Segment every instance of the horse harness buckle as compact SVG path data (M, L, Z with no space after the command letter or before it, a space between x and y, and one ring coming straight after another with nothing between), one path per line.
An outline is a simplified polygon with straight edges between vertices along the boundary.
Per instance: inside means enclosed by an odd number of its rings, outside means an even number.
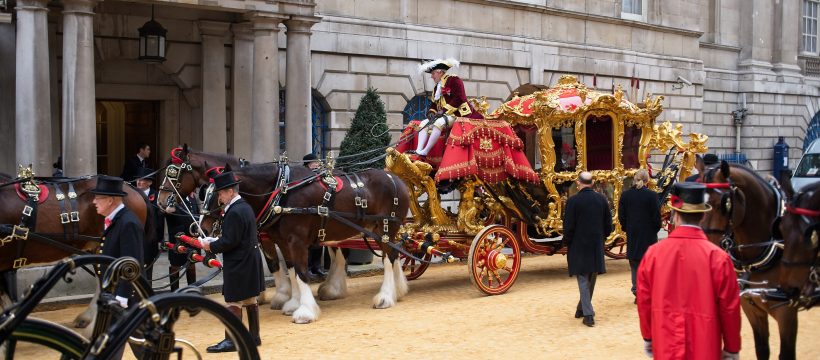
M13 268L16 269L26 266L27 262L27 258L21 257L22 258L15 259L13 263Z
M22 212L24 216L30 217L33 211L33 207L26 205L24 207Z
M317 206L317 213L318 215L326 217L329 216L329 207L325 206Z
M325 239L326 235L326 231L324 228L320 228L322 229L319 229L317 237L319 241L319 242L323 242Z

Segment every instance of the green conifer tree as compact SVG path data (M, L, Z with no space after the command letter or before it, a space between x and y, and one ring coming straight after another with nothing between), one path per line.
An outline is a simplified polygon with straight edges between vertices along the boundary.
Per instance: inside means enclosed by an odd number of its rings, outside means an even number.
M382 169L384 165L383 152L376 149L384 149L389 143L391 139L387 122L385 107L375 88L368 88L358 107L349 129L341 145L338 166L347 171L354 171L372 168ZM371 162L376 158L380 159Z

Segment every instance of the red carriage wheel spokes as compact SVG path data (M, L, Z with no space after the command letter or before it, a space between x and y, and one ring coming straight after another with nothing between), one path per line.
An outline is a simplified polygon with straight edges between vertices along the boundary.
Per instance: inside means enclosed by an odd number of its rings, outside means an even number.
M420 252L418 253L413 253L413 255L424 260L429 262L420 262L412 258L406 256L402 254L399 254L399 261L401 261L402 268L404 271L407 280L414 280L421 276L425 272L433 255L429 254Z
M504 293L511 287L517 278L520 268L521 260L519 244L513 232L507 227L500 225L491 225L486 227L476 235L471 245L468 257L468 264L471 282L481 291L489 295L495 295Z

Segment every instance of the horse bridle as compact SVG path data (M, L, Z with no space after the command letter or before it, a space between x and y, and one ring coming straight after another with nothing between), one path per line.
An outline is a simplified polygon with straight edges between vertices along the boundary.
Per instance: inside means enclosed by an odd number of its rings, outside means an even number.
M193 177L193 167L190 162L190 158L186 155L183 157L178 156L177 152L181 153L183 148L173 148L170 153L172 163L167 166L165 170L165 177L159 187L159 191L165 191L171 193L164 204L164 208L175 206L177 197L184 199L179 190L182 178L189 172ZM205 236L200 224L205 217L214 217L218 222L219 217L214 215L203 206L200 209L199 219L194 221L189 229L189 234L199 234ZM183 200L182 205L186 207L188 214L194 215ZM213 184L210 184L206 193L213 193ZM170 183L171 187L166 187L166 183ZM218 168L206 170L208 172ZM210 199L206 196L206 202Z
M734 182L731 177L727 177L726 182L720 183L712 182L704 183L707 189L707 194L715 193L721 196L719 203L719 210L727 219L726 225L724 229L704 228L703 231L708 234L713 233L721 233L722 237L719 243L720 246L730 257L737 272L750 273L765 270L770 267L782 248L782 241L774 240L758 243L737 245L735 241L733 228L734 228L733 218L736 198L738 193L742 192ZM767 247L758 258L750 261L743 260L737 256L736 251L745 248L751 248L754 247ZM713 168L706 174L704 174L704 181L713 179L714 174L719 168Z
M814 255L811 260L799 261L792 261L784 258L780 262L787 267L795 267L800 268L805 267L809 267L809 275L806 281L806 285L812 285L815 290L820 286L820 274L818 267L820 267L820 244L818 244L818 232L820 232L820 211L800 207L799 205L804 195L811 199L813 191L809 192L800 192L795 195L793 202L786 207L786 212L796 217L801 225L806 225L806 229L803 232L803 240L811 245Z

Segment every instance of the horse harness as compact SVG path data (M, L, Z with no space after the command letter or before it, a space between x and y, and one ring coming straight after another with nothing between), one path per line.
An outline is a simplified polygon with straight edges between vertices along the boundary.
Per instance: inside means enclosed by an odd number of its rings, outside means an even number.
M722 249L728 254L736 271L747 276L752 273L765 271L773 267L782 256L783 239L773 239L765 242L750 244L736 244L734 237L734 229L733 217L736 194L740 190L729 176L726 183L704 183L708 192L714 192L720 195L719 210L727 219L727 223L724 229L704 228L704 233L723 233L719 244ZM750 261L741 259L736 252L742 248L765 247L760 256ZM775 194L777 206L776 213L779 218L773 223L778 225L783 209L780 193L772 184L767 183L770 190ZM707 175L712 175L718 168L713 168Z
M820 232L820 211L797 206L804 195L811 197L813 192L804 193L800 191L794 198L791 204L786 207L786 212L798 217L799 221L808 226L803 232L803 241L809 243L814 253L811 260L801 261L792 261L785 258L781 260L782 264L787 267L809 267L808 283L813 285L816 290L820 285L820 274L818 267L820 267L820 245L818 242L818 232Z
M18 185L18 194L25 203L21 215L21 219L18 225L0 224L0 233L9 234L0 239L0 248L13 240L15 244L15 259L12 266L13 270L26 266L28 259L23 257L28 239L36 240L73 254L89 254L82 250L52 239L48 236L58 236L58 234L44 234L35 232L38 212L38 204L44 202L48 196L48 185L53 185L54 193L60 207L59 217L63 228L62 238L69 241L88 240L102 242L102 238L84 235L80 235L80 223L79 209L77 201L77 194L74 187L73 180L69 180L43 184L38 183L34 178L26 177L2 185ZM63 192L61 187L63 183L67 183L67 195Z

